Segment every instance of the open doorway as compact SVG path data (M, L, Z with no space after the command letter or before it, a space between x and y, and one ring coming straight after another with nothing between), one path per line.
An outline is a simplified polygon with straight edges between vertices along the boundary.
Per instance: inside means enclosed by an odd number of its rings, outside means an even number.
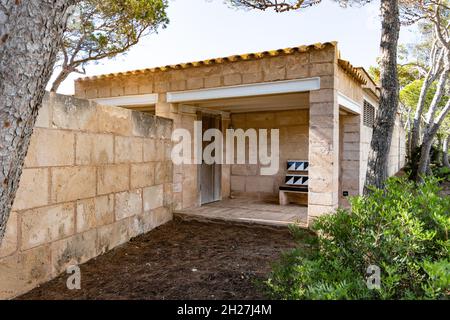
M221 200L221 164L206 164L203 159L201 166L200 173L200 177L201 205L210 203ZM201 113L199 117L202 121L202 135L209 129L217 129L221 130L221 116L216 114L209 114ZM203 150L211 142L205 141L207 142L203 141Z

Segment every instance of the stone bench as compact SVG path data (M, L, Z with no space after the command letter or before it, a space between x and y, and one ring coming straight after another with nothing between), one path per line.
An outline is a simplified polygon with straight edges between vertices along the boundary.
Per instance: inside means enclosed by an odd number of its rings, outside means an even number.
M292 193L297 194L308 194L308 187L309 175L308 177L309 162L304 160L291 160L287 162L287 170L288 172L285 178L285 183L279 187L279 201L280 205L288 205L289 201L288 194Z

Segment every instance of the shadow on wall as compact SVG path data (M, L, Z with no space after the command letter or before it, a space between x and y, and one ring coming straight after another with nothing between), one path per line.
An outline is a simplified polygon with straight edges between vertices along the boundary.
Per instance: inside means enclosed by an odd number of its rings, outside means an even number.
M12 213L8 221L6 235L0 247L0 298L7 299L25 292L65 271L68 266L83 263L115 247L172 219L172 164L170 160L172 120L116 107L105 107L89 101L61 95L49 94L45 98L36 123Z

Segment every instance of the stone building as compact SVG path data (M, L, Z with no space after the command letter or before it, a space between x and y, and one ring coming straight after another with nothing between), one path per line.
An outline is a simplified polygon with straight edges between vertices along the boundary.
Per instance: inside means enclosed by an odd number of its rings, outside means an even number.
M277 175L263 176L259 174L259 165L220 165L212 169L215 181L221 181L212 186L202 180L202 165L182 165L174 167L173 187L173 199L176 210L201 206L207 202L225 199L231 196L263 199L278 198L279 188L283 184L287 173L286 164L288 160L309 160L309 186L307 204L307 214L309 219L334 210L339 204L345 205L345 196L361 194L364 183L373 124L378 106L379 93L375 83L363 68L357 68L341 58L336 42L325 43L229 57L80 79L75 84L77 97L92 100L104 105L117 106L149 112L157 116L172 119L175 127L193 130L193 121L214 118L216 127L222 130L229 128L278 128L280 132L280 169ZM394 174L403 166L405 152L403 127L397 119L389 165L389 173ZM202 194L207 187L213 195Z
M346 196L360 194L363 188L374 118L378 107L379 93L376 85L364 69L355 67L341 58L335 42L326 43L229 57L80 79L75 82L75 97L48 95L41 110L32 139L14 206L0 250L0 298L10 298L25 292L65 271L68 266L82 263L172 219L174 213L182 215L210 215L214 218L258 221L262 223L299 222L306 226L314 217L333 212L339 205L346 206ZM208 128L227 129L279 129L279 171L273 175L261 175L262 164L172 164L172 132L181 127L194 134L194 122L200 119ZM289 200L303 205L279 206L280 190L286 183L291 161L308 164L303 173L308 179L306 191L289 194ZM388 166L390 174L395 174L405 163L405 136L399 117L396 122Z

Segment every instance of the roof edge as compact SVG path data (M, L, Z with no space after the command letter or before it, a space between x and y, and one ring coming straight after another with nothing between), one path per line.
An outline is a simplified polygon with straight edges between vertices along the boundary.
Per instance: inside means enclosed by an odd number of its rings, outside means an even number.
M361 84L363 85L367 85L367 82L363 75L359 72L359 69L353 66L349 61L341 59L338 59L338 65L350 76L356 81Z
M96 76L77 78L75 82L91 81L114 78L122 76L139 75L150 73L163 72L171 70L175 70L222 64L229 62L243 61L258 60L266 57L270 57L293 54L297 52L307 52L311 50L321 50L328 46L337 47L338 43L337 41L329 41L331 42L317 43L313 44L274 50L265 51L253 53L241 54L192 62L183 63L152 68L141 69L129 71L106 74Z

